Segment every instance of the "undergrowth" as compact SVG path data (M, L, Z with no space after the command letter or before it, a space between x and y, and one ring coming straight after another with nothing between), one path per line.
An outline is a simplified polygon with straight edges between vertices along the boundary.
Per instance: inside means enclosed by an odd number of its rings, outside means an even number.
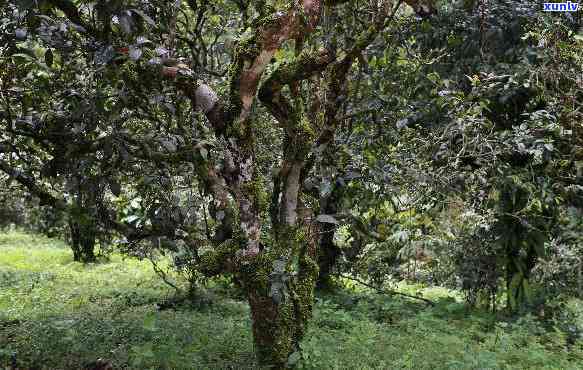
M172 298L174 292L155 275L150 264L114 255L108 261L87 265L73 262L70 251L62 242L15 232L0 234L0 369L15 360L20 369L80 369L99 358L108 359L116 369L234 369L255 368L248 306L235 294L226 294L223 284L210 283L205 293L213 298L204 303L180 304L161 311L160 303ZM453 292L438 288L422 289L424 295L437 303L433 308L421 302L373 293L353 286L342 291L319 296L308 335L302 343L302 357L297 366L302 369L580 369L583 362L583 340L570 341L561 329L541 325L536 317L509 318L465 308ZM398 289L415 294L421 287L402 286ZM572 301L574 311L582 309L581 301Z

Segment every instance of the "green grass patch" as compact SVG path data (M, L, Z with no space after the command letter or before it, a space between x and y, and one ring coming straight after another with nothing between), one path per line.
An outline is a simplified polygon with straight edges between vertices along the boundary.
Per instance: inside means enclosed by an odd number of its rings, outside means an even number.
M79 369L101 357L111 361L116 369L232 369L257 368L254 358L248 307L244 301L234 299L221 288L212 286L206 291L211 303L187 305L160 311L157 305L175 294L154 273L149 263L114 255L109 262L85 265L72 261L70 250L60 241L13 232L0 235L0 368L8 365L13 355L22 369ZM304 369L580 369L583 362L583 342L569 343L563 332L542 327L533 317L527 317L517 320L505 320L488 313L468 310L454 293L443 289L423 289L424 295L438 303L430 308L425 303L378 294L357 288L318 297L314 318L302 347L303 351L298 366ZM402 290L412 293L423 288L402 286ZM573 311L581 310L581 302L573 301Z

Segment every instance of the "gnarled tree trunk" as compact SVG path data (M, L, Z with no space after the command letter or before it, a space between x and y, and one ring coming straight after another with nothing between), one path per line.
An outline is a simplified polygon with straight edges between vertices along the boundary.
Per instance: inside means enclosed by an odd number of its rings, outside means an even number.
M312 315L314 287L318 272L316 261L316 244L312 241L303 239L303 231L299 231L297 235L285 234L291 239L276 241L281 249L292 246L292 250L299 250L297 263L290 261L286 263L278 254L267 254L248 266L244 267L242 273L251 311L254 342L256 354L259 362L264 365L270 365L280 369L287 366L291 354L299 351L299 344L305 333L308 322Z
M192 100L193 106L205 114L216 135L225 138L224 159L219 171L211 161L200 161L201 175L207 191L212 194L218 215L237 214L237 219L233 228L218 227L221 234L233 234L231 239L216 238L214 250L201 255L199 267L202 273L209 276L230 272L237 276L247 294L251 311L254 342L259 363L277 368L286 367L291 355L297 351L312 312L314 287L318 276L318 241L312 229L312 218L302 205L305 176L312 170L313 162L308 159L311 154L319 155L334 138L334 133L339 124L339 109L347 95L346 83L351 66L391 19L391 2L381 0L373 24L359 36L343 57L337 59L336 45L316 50L304 47L306 39L318 24L325 4L329 6L339 5L346 1L301 0L290 3L286 12L280 11L264 17L250 37L245 37L238 42L229 71L229 95L221 99L209 85L196 79L193 72L181 66L163 67L161 73L165 76L175 78L177 86ZM269 189L257 170L255 130L258 126L253 110L257 95L284 133L281 164L274 178L270 209L271 223L265 223L262 216L267 213L265 188ZM278 50L289 40L295 42L295 56L280 65L263 81L262 76ZM313 104L307 104L301 84L305 81L313 86ZM268 228L272 237L266 241L262 229ZM237 208L237 212L226 212L229 207ZM289 94L282 92L285 86L289 87Z

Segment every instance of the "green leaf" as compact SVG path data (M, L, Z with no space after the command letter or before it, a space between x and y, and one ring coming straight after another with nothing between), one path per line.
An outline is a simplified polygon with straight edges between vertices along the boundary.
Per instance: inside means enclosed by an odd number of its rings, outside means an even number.
M27 35L27 31L28 30L19 28L15 30L15 36L17 40L25 40Z
M17 58L22 58L27 61L35 61L35 58L32 56L28 54L24 53L17 53L12 55L12 58L19 57Z
M208 150L206 148L202 147L199 149L201 157L205 160L207 159L208 154Z
M140 218L138 215L131 215L127 217L126 217L124 221L131 224L132 223L136 221Z
M301 359L301 354L299 351L295 351L289 356L287 362L287 366L292 367Z
M135 61L139 60L142 54L142 49L138 47L134 46L130 46L129 49L129 55L130 59Z

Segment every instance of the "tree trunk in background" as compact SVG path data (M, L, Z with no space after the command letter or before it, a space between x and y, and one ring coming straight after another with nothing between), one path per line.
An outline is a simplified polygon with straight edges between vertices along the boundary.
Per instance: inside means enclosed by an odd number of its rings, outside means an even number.
M506 249L507 258L506 265L506 279L507 309L511 311L516 308L516 303L520 298L518 289L513 289L512 283L518 271L515 265L515 260L517 256L512 250L512 246L507 246Z
M74 261L85 263L96 262L96 257L94 251L95 243L97 236L97 226L94 211L96 203L97 187L91 182L80 177L70 178L70 186L76 188L76 195L73 201L73 207L69 209L69 225L71 236L71 245Z
M331 275L341 253L340 248L334 244L334 237L337 225L330 223L320 223L321 233L318 258L319 272L317 283L317 289L325 290L332 288ZM329 196L320 199L320 214L334 215L338 212L339 204L343 190L335 184Z
M319 274L317 282L317 288L323 290L330 289L332 286L331 276L334 268L340 255L340 249L334 244L334 234L336 230L336 225L332 224L327 224L322 227L323 233L320 242L318 261L319 269Z
M535 267L538 259L537 253L533 246L529 246L526 255L521 255L521 246L519 243L527 238L527 236L522 227L513 220L507 220L507 225L511 222L515 222L512 232L512 238L507 242L506 249L506 277L507 299L507 308L512 311L517 310L524 307L524 305L529 303L528 300L529 293L527 290L532 271Z
M86 263L95 262L96 259L94 251L96 236L95 227L91 222L87 223L81 222L73 219L71 216L69 220L69 225L71 237L71 248L73 252L73 257L74 261Z
M80 235L80 245L82 252L81 262L88 263L96 261L96 257L94 251L96 238L96 234L95 229L93 224L82 227L82 231Z

